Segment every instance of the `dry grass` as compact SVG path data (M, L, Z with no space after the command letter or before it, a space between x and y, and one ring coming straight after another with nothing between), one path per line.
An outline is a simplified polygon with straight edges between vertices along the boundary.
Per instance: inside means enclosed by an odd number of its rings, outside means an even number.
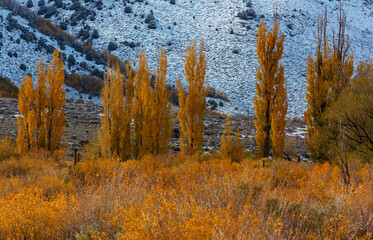
M372 165L356 165L352 171L353 181L351 190L346 190L337 168L328 164L293 164L286 162L274 162L264 168L260 167L262 162L246 160L238 164L222 159L205 159L201 156L185 157L170 155L155 157L148 156L140 161L129 161L121 163L114 159L100 159L83 161L76 166L64 161L63 152L51 155L39 153L19 158L11 158L0 162L0 239L7 239L372 239L373 225L373 173Z

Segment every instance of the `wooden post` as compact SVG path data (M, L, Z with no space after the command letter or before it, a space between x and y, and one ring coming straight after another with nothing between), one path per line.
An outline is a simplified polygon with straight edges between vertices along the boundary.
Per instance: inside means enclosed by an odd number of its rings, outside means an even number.
M264 169L265 166L265 160L263 158L262 163Z
M300 156L298 154L297 159L297 163L300 163Z
M75 148L74 151L74 165L78 164L76 163L79 162L79 153L77 148Z

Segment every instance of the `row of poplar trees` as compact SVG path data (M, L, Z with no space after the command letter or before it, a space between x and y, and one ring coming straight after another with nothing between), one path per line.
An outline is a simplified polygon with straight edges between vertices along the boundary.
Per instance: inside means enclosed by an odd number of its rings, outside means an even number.
M167 154L172 128L172 117L170 97L166 87L167 63L167 54L165 50L161 51L157 67L154 73L154 82L150 81L152 73L148 65L145 50L141 50L138 61L138 68L134 71L131 67L131 63L128 58L125 73L121 71L119 64L113 64L105 75L104 85L101 97L104 113L101 119L101 129L99 133L105 144L100 144L102 153L106 155L116 156L123 160L131 158L137 159L149 154ZM184 61L185 77L188 84L188 93L183 89L180 79L176 81L179 98L179 110L177 115L180 125L180 149L182 153L191 155L202 149L204 125L203 120L206 110L206 98L208 91L207 82L205 77L206 69L206 57L204 51L204 40L197 51L196 42L192 41L187 48ZM126 78L125 85L122 79Z
M358 76L353 80L354 64L348 38L345 34L346 17L340 7L338 33L333 35L333 44L330 48L326 32L327 24L326 9L325 15L318 20L316 58L308 57L307 68L307 97L308 107L304 114L304 119L307 125L307 146L313 160L329 160L337 151L341 153L345 145L344 138L349 138L350 147L363 151L372 152L372 114L372 97L371 84L373 64L361 63L358 68ZM101 140L100 149L104 155L118 157L123 160L141 158L148 154L163 154L168 152L173 120L169 93L166 88L167 62L167 54L165 50L161 51L154 74L148 66L145 50L140 51L137 69L133 69L128 58L125 67L120 67L119 63L109 64L105 76L101 99L104 110L101 120L101 127L98 134ZM283 158L285 143L285 128L288 105L287 98L287 86L284 76L284 69L280 62L283 52L284 35L279 36L279 22L275 13L273 29L268 30L263 20L258 29L256 42L259 67L256 68L256 95L254 99L256 138L258 149L258 158L265 157ZM27 152L37 148L52 150L57 148L66 127L65 117L63 109L65 101L63 61L60 53L56 49L50 66L45 67L41 57L37 70L37 83L34 87L31 76L26 76L20 87L18 106L21 116L17 117L19 132L17 141L20 152ZM182 154L192 155L201 150L203 142L204 118L206 111L206 97L208 93L206 74L206 56L204 50L205 44L203 40L198 50L195 41L191 41L186 50L184 64L184 75L189 88L185 91L180 80L176 81L179 101L178 120L180 124L180 149ZM238 162L244 155L239 130L234 133L228 116L221 140L221 155ZM348 165L341 154L340 164L342 171L348 171ZM343 100L347 98L356 103L352 107ZM359 105L362 99L369 104Z

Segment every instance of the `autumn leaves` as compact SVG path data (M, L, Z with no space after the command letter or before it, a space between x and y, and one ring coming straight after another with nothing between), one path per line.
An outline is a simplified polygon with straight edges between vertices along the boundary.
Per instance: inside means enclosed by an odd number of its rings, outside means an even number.
M127 60L126 77L126 86L123 90L123 76L118 64L109 69L105 77L105 83L101 98L104 109L104 114L101 119L102 127L102 135L104 139L104 153L110 156L116 156L123 160L131 158L137 159L149 154L164 154L168 151L172 120L171 111L171 105L169 101L169 94L166 88L167 62L167 54L165 50L161 51L158 61L158 65L154 73L154 82L151 82L151 72L144 49L139 53L138 68L134 70L131 66L130 59ZM196 44L193 40L187 48L185 59L185 76L189 86L187 94L179 81L177 81L180 106L178 113L178 119L180 123L180 140L181 152L191 156L202 148L204 124L203 120L206 109L206 101L207 89L205 79L206 61L204 51L204 41L197 53ZM125 99L123 95L124 90L126 94Z
M130 60L126 60L126 67L118 61L109 62L105 76L101 99L104 110L99 131L100 151L102 155L118 157L122 160L137 159L149 154L164 154L168 151L173 119L169 93L166 88L167 64L167 54L165 50L161 50L156 70L152 72L148 65L144 48L139 55L137 69L133 69ZM279 21L275 18L273 29L269 31L263 21L259 27L256 41L258 61L259 65L256 69L256 96L254 100L256 137L255 137L258 148L258 157L282 158L285 144L285 128L288 105L287 98L287 86L284 76L284 69L280 62L283 52L284 35L279 36ZM56 49L51 65L45 68L41 59L37 69L38 84L34 87L31 76L26 76L20 87L19 100L19 109L22 116L17 118L19 126L18 146L21 152L27 152L37 148L53 150L58 147L66 127L65 117L63 109L65 102L63 60ZM309 105L304 117L308 126L308 136L309 144L320 149L323 143L320 139L320 131L326 120L320 115L325 107L340 94L348 83L353 71L353 57L346 54L346 49L341 40L331 51L326 40L324 23L320 20L319 27L318 47L315 60L308 58L308 93L306 97ZM204 121L206 110L206 98L208 91L207 80L205 76L207 65L204 40L198 49L195 41L191 41L186 50L184 64L184 72L188 90L183 89L180 79L176 81L179 103L177 118L180 125L180 150L182 154L191 155L201 151L203 143ZM228 118L222 139L221 155L238 161L244 156L239 131L235 134ZM323 158L310 148L312 156Z
M19 101L18 106L21 116L17 117L18 127L19 125L17 141L18 148L21 153L29 152L38 148L44 148L48 150L54 150L58 147L66 128L65 116L63 108L65 101L65 95L63 63L60 51L54 51L52 62L49 66L45 68L41 57L37 70L37 83L35 89L31 76L26 76L19 89Z

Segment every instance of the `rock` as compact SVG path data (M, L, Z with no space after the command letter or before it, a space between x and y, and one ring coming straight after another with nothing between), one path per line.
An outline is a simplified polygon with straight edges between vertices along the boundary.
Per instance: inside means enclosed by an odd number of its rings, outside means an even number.
M21 64L20 67L21 70L26 71L26 65L25 64Z
M27 5L28 8L32 8L33 6L33 1L32 0L28 0L26 5Z
M57 14L57 10L56 7L52 7L48 8L48 9L44 17L47 18L49 18L56 14Z
M108 49L111 51L113 51L117 49L118 47L116 43L112 42L110 42L108 46Z
M148 24L148 28L151 29L156 29L157 27L156 22L157 21L153 20L149 22L151 23Z
M170 4L175 5L176 4L176 0L170 0Z
M239 53L239 50L235 48L235 49L232 50L232 53L237 54Z
M81 7L80 2L78 1L74 1L71 7L70 6L70 10L76 10Z
M69 56L67 61L68 61L69 66L74 66L76 61L75 60L74 56L72 55Z
M44 0L41 0L38 2L38 6L44 6L45 5L45 1Z
M246 20L255 19L257 16L254 10L252 9L246 9L248 10L244 10L238 13L237 16L238 17L243 20Z
M62 0L54 0L54 3L57 8L62 8L63 6Z
M60 28L63 30L67 30L68 22L65 21L60 23Z
M148 24L149 23L152 21L155 21L155 16L154 18L153 12L150 12L147 16L144 22Z
M99 34L97 29L94 29L92 34L92 38L97 39L99 38Z
M132 13L132 8L130 6L126 6L124 10L124 12L128 14L131 13Z
M75 15L72 15L70 19L70 25L72 26L76 26L77 24L77 19Z
M49 9L45 6L44 5L40 6L40 7L37 13L39 15L44 15L48 10Z

